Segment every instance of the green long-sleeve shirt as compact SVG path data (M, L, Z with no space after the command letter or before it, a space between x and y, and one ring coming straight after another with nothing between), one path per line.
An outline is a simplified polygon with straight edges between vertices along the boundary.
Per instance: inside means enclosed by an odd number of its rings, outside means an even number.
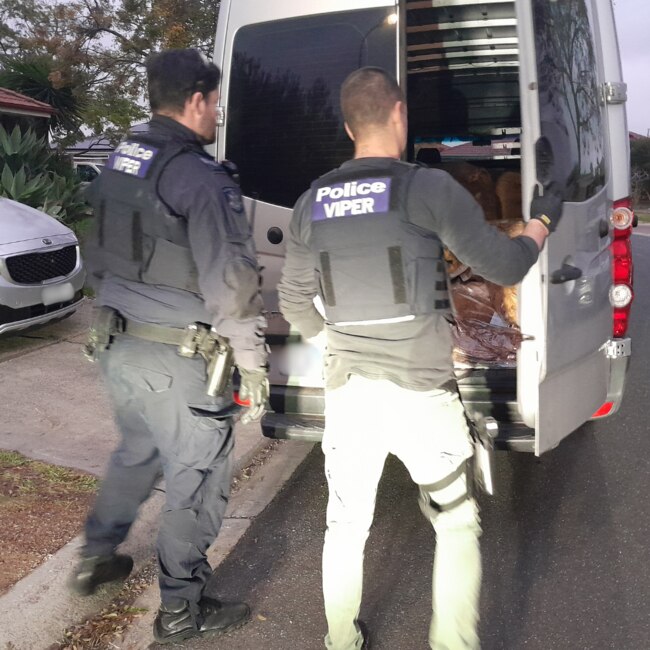
M385 324L336 326L325 321L313 303L319 289L311 244L311 217L308 191L300 197L294 208L281 282L278 287L281 310L285 318L306 338L311 338L327 326L326 384L329 389L345 384L350 373L372 378L390 380L403 387L415 390L429 390L446 383L453 375L451 330L448 321L439 313L417 317L409 321ZM464 263L472 267L474 272L498 284L511 285L521 281L538 256L538 245L529 237L522 236L512 239L486 222L481 208L469 193L445 171L423 168L417 171L411 183L407 200L408 219L417 226L436 233L442 242ZM357 172L367 170L369 176L386 167L387 158L363 158L343 163L341 171Z

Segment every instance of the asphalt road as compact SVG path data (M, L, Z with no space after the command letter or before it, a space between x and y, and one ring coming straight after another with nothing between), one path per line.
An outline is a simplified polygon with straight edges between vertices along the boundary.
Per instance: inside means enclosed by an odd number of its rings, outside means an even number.
M602 650L647 650L650 646L650 516L648 470L650 439L646 419L649 396L648 360L650 293L644 280L650 273L650 237L634 236L636 299L632 324L633 356L623 408L614 418L585 426L540 459L528 454L498 454L498 497L482 501L484 580L481 602L481 637L483 650ZM191 640L184 647L229 650L320 650L325 629L320 588L320 560L326 499L322 454L318 445L278 496L260 516L215 575L209 587L212 595L246 599L254 609L252 622L224 638ZM416 507L416 492L400 462L390 458L380 485L375 521L367 547L365 595L361 614L371 629L374 650L416 650L426 648L434 535Z

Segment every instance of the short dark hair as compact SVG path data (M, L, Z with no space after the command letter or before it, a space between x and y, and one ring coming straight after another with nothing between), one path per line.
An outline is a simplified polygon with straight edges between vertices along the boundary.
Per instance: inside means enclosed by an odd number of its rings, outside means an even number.
M219 68L196 49L170 49L151 55L146 62L146 68L148 84L149 102L152 111L169 110L176 112L182 112L186 102L194 93L199 92L205 96L217 88L221 76Z
M363 67L352 72L344 81L341 88L341 108L344 120L355 135L366 127L371 125L380 126L385 125L396 102L404 100L404 95L395 78L382 68L374 67Z

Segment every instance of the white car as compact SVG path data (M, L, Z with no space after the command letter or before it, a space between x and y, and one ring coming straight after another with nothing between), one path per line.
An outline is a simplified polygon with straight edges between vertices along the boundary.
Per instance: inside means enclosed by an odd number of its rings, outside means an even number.
M85 273L76 236L69 228L47 214L12 200L0 197L0 334L39 325L71 315L83 300Z

